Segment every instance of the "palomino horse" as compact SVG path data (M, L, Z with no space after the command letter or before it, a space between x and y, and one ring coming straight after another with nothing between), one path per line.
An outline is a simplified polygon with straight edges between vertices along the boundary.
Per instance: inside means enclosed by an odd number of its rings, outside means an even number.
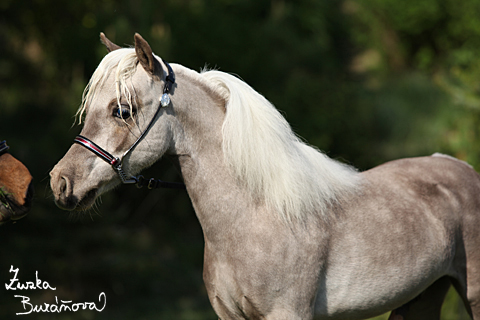
M10 220L18 220L26 215L30 208L33 195L33 190L32 177L27 169L23 164L7 152L9 148L4 140L0 144L0 224L4 223Z
M51 185L58 207L69 210L90 208L98 196L122 183L135 183L141 179L133 176L166 154L178 160L186 187L203 230L205 240L204 280L211 303L220 319L363 319L397 309L391 316L396 319L438 319L442 303L448 288L453 284L474 319L480 320L480 176L467 164L448 156L438 155L393 161L362 173L331 159L299 140L281 114L262 96L236 77L217 71L196 72L177 64L170 65L154 55L148 43L139 35L135 34L135 48L120 48L100 34L110 52L102 61L90 80L78 115L84 124L81 135L51 172Z

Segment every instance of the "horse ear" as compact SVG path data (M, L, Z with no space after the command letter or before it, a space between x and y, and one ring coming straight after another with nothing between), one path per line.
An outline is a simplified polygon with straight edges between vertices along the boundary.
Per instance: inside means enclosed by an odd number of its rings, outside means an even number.
M121 48L121 47L115 44L107 38L103 32L102 33L101 31L100 36L102 42L107 48L109 52L116 50Z
M138 58L145 71L153 75L155 74L155 59L153 56L152 50L149 44L143 38L140 34L136 33L134 37L135 39L135 50Z

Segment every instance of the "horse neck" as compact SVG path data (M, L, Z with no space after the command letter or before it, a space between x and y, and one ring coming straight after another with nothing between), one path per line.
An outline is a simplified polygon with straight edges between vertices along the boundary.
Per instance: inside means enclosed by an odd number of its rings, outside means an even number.
M224 236L231 231L232 225L240 225L253 211L247 194L236 182L225 163L222 148L222 135L221 130L225 114L224 101L218 97L204 86L198 84L193 77L181 69L176 69L178 85L173 98L177 95L183 108L177 112L177 118L182 129L176 135L176 152L179 156L180 167L189 195L198 218L202 226L206 240L212 241L216 240L224 241Z

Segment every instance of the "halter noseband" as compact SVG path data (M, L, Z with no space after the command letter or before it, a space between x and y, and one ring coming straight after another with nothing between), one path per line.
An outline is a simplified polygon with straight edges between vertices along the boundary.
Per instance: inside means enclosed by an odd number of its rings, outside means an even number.
M0 142L0 156L7 152L9 148L9 146L7 145L5 140Z
M117 172L123 184L135 184L140 188L146 185L149 189L158 188L168 188L185 189L185 185L182 183L165 182L157 179L153 179L146 180L142 175L128 177L122 168L123 160L139 143L153 125L162 107L167 107L170 103L170 99L169 94L175 81L175 75L170 65L162 59L168 70L163 90L163 94L160 99L160 103L152 119L146 128L128 150L119 158L114 156L84 136L78 135L74 140L74 142L84 147L88 150L92 152L103 160L110 164L113 169Z

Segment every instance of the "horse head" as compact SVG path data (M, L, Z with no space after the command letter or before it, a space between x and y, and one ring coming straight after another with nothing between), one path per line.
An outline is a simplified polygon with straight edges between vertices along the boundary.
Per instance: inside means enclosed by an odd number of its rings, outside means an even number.
M66 210L85 210L92 206L99 195L113 188L122 182L127 175L132 175L153 164L164 154L173 149L173 132L177 126L173 109L169 107L170 103L169 96L174 94L175 88L172 84L166 85L173 72L168 64L153 54L149 45L139 34L135 34L135 48L121 48L110 41L102 33L101 37L109 52L98 66L85 90L82 106L77 113L81 122L84 115L84 125L80 135L68 151L51 172L51 185L57 206Z
M12 220L17 220L25 216L30 209L33 195L33 190L32 177L29 171L22 163L7 152L0 152L0 224ZM4 147L5 151L9 147ZM6 145L3 141L2 145Z

